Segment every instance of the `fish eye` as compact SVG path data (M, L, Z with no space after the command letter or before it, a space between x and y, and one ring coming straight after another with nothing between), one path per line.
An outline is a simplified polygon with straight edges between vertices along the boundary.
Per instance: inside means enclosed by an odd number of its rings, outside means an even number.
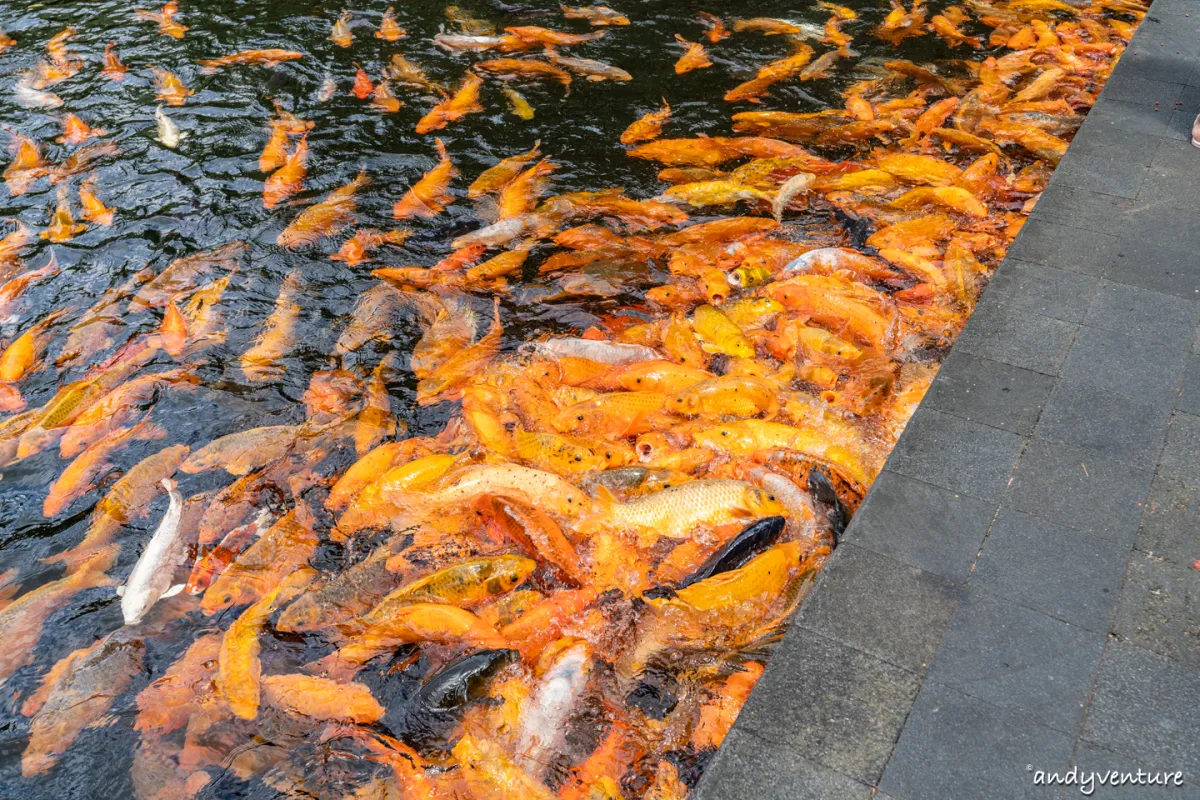
M728 436L728 431L723 430L721 433L722 436Z
M636 379L635 382L639 384L642 382L642 377L641 379L640 377Z
M774 495L772 494L768 494L767 497L769 501L775 501L776 499Z
M574 460L577 462L581 462L583 459L582 455L578 454L576 454Z
M583 415L577 415L577 421L583 421L584 417Z

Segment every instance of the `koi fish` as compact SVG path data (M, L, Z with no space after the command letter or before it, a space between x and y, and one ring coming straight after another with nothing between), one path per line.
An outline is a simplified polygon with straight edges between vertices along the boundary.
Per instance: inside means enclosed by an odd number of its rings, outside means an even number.
M302 309L296 301L301 291L301 277L299 271L292 271L285 279L276 300L275 307L253 345L242 356L240 361L244 377L253 382L264 382L276 380L283 375L284 367L280 362L291 350L294 344L295 328Z
M350 12L343 10L333 25L329 38L335 45L344 48L350 47L353 42L353 36L350 30L349 26L352 16Z
M161 483L168 493L170 505L158 527L143 551L125 584L117 588L117 593L121 598L121 607L126 625L136 625L159 599L168 598L183 590L184 584L171 585L174 570L181 563L185 541L181 537L180 520L182 512L182 500L173 481L165 477Z
M292 153L286 156L282 165L265 180L263 191L263 206L269 210L301 190L307 171L306 161L308 152L307 132L301 137Z
M399 220L414 217L431 217L441 213L445 206L453 202L453 197L448 190L450 182L458 173L449 157L444 144L440 138L434 140L440 159L439 163L422 177L393 207L393 216Z
M585 20L594 27L617 26L630 26L630 19L606 6L596 6L570 7L560 4L560 9L566 19L576 19Z
M389 6L385 11L381 20L380 27L375 33L375 37L390 42L395 42L408 35L404 28L400 27L396 21L394 7Z
M118 83L124 80L128 69L120 60L115 48L115 42L109 42L105 48L103 59L103 66L101 75L107 79Z
M151 66L150 68L155 78L156 97L161 101L171 106L176 107L184 105L188 97L194 94L194 91L186 87L179 78L170 71L157 67Z
M370 183L370 179L361 171L352 182L334 190L322 201L302 211L277 237L276 243L283 247L291 249L314 244L322 238L333 234L350 224L356 211L357 206L355 196L358 191Z
M212 59L202 60L198 62L205 74L213 74L222 67L236 65L260 65L270 67L274 67L281 63L302 59L304 54L294 51L277 48L268 48L242 51L233 54Z
M674 66L675 74L683 74L698 69L702 69L712 66L712 62L702 44L686 40L680 34L675 34L675 40L687 50Z
M483 79L473 73L468 73L460 87L455 94L437 105L418 122L416 130L417 134L423 134L444 128L451 122L456 121L469 114L482 112L483 108L478 102L480 90L483 84Z
M177 39L182 39L189 28L173 19L178 12L178 3L172 0L163 6L160 12L155 12L139 9L134 11L135 16L141 19L154 22L158 25L160 34Z
M174 121L166 115L160 105L155 112L155 118L157 129L157 140L166 147L170 149L177 149L181 141L189 136L189 132L181 132Z

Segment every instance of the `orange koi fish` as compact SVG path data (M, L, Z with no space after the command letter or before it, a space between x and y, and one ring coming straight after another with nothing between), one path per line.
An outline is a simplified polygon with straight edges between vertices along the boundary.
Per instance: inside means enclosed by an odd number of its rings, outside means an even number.
M183 105L189 96L193 95L194 91L186 87L177 76L167 70L154 66L149 67L155 76L156 97L169 105L177 107Z
M85 230L87 226L81 223L76 223L71 215L69 199L66 186L60 186L57 193L57 207L53 214L51 223L47 229L39 235L44 239L58 243L69 241L77 234Z
M587 6L573 8L560 4L560 9L566 19L579 19L584 20L594 27L617 26L630 26L630 20L625 16L606 6Z
M686 40L680 34L675 34L675 40L686 48L686 52L676 63L674 67L676 74L684 74L693 70L706 68L712 66L712 62L702 44Z
M386 113L397 113L404 104L392 93L388 85L385 81L380 81L375 88L372 99L372 107Z
M276 48L268 48L243 51L213 59L202 60L198 62L205 74L215 73L220 67L235 65L261 65L269 67L274 67L281 63L302 59L304 54L294 51Z
M349 11L344 10L332 27L329 39L337 46L345 48L350 46L353 42L353 36L348 25L353 17Z
M355 64L357 70L351 93L360 100L364 100L371 96L374 91L374 87L368 75L356 61Z
M128 69L120 60L115 48L115 42L109 42L105 48L103 59L103 67L101 73L102 76L115 82L120 82L124 80Z
M620 143L625 144L634 144L655 139L661 134L663 125L671 118L671 108L664 98L662 108L658 111L647 113L630 125L620 136Z
M13 133L13 142L10 146L10 151L14 152L14 157L2 174L11 195L15 197L24 194L44 171L45 163L42 158L38 145L29 138Z
M89 180L80 185L79 192L79 197L82 208L82 218L87 221L105 226L112 225L115 213L94 195L94 182Z
M505 32L525 41L542 45L557 46L569 46L599 40L605 36L605 31L598 31L587 34L574 34L533 26L505 27Z
M181 40L188 28L172 18L178 13L178 3L172 0L163 6L160 12L155 12L139 9L134 12L136 17L157 23L161 34Z
M439 163L422 177L393 207L394 218L401 219L416 217L434 217L453 201L453 197L448 191L449 183L458 173L449 157L444 144L440 138L434 141L440 157Z
M301 136L294 151L286 157L283 165L265 180L263 192L263 204L266 209L271 209L284 200L301 190L307 172L306 161L308 152L307 133Z
M77 116L72 113L68 113L61 122L64 133L55 140L62 144L80 144L91 138L106 135L107 131L103 129L91 128Z
M289 136L302 134L312 130L314 123L299 118L283 109L277 102L276 107L277 118L271 121L271 134L268 142L259 160L259 170L263 172L271 172L283 166L287 156L287 145Z
M416 133L423 134L444 128L448 123L456 121L469 114L482 112L483 108L479 102L479 93L484 81L472 71L465 77L461 86L453 96L440 103L419 121L416 128Z
M314 244L322 238L334 234L351 223L357 208L355 196L359 190L369 184L370 179L362 171L352 182L334 190L323 201L306 209L277 236L276 244L291 249Z
M370 251L384 244L401 245L411 234L410 230L396 230L384 232L372 229L360 229L342 245L338 252L330 256L331 260L340 261L350 266L355 266L368 260Z
M396 20L394 8L389 6L385 11L378 30L375 33L375 37L386 41L393 42L405 37L407 33L405 29L399 26Z

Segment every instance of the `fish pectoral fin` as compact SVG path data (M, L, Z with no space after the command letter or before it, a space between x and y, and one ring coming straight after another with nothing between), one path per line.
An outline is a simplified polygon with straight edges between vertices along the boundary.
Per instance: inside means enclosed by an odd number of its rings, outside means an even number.
M168 598L180 593L185 588L185 584L177 584L172 586L160 596L164 599Z

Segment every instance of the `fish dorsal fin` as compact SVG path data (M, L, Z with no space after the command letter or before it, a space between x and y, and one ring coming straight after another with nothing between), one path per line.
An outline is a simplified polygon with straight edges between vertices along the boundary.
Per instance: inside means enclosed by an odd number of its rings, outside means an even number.
M605 507L620 504L620 502L612 492L606 486L598 485L595 487L593 500L598 504Z
M172 597L181 592L185 588L185 584L177 584L172 586L161 595L161 599Z

